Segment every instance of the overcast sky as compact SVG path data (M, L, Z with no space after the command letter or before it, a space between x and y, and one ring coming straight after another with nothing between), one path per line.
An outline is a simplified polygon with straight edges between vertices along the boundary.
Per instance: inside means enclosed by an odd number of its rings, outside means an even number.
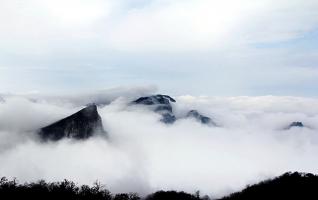
M162 92L174 95L184 94L201 95L278 95L317 96L318 72L318 0L158 0L0 0L0 93L14 92L60 92L97 90L117 86L131 86L156 85Z

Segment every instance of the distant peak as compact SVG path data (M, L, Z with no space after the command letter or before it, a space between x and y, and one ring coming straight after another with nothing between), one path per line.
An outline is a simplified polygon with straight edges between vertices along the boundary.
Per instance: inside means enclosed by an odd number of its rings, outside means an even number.
M291 129L295 127L302 128L306 127L307 128L311 128L309 127L304 125L303 122L299 121L295 121L291 123L283 129L287 130Z
M170 102L176 103L175 102L177 101L171 97L167 95L156 94L158 95L154 95L143 97L141 97L134 101L134 103L139 104L149 105L160 104L170 104Z
M296 122L292 122L289 126L289 128L296 127L304 127L303 123L299 121L294 121Z

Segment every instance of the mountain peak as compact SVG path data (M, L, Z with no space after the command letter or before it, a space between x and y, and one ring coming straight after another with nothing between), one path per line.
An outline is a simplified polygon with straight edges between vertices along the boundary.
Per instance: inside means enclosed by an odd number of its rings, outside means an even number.
M135 104L139 104L148 106L152 108L153 108L154 111L160 114L161 114L162 118L161 121L167 124L171 124L175 122L176 118L173 113L173 108L172 110L171 102L175 103L177 101L171 97L167 95L164 95L158 94L156 95L149 96L143 97L141 97L134 101L132 102Z
M106 134L103 127L101 118L98 113L96 104L91 104L75 113L48 126L41 128L39 132L40 137L44 140L51 140L55 141L64 138L85 139L90 137L96 133Z
M141 97L134 101L134 103L139 104L149 105L162 104L170 104L170 102L176 102L176 100L171 97L167 95L164 95L159 94L150 96L142 97Z

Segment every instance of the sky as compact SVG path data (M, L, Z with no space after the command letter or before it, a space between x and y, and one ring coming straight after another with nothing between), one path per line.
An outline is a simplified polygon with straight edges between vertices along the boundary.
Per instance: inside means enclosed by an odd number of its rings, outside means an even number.
M144 86L149 85L158 87L160 91L173 95L218 95L223 96L246 95L283 95L317 97L318 71L318 4L317 0L177 0L32 0L25 1L17 0L0 0L0 93L54 93L97 90L119 86Z

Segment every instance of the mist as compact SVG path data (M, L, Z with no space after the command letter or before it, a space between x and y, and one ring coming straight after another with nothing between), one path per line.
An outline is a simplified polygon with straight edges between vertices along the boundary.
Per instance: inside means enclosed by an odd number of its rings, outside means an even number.
M317 146L318 99L286 96L231 97L181 96L174 97L177 101L172 108L178 119L174 124L168 125L160 122L160 115L142 106L133 106L129 103L139 95L146 95L154 92L153 88L134 89L130 88L121 92L101 92L68 96L64 95L47 96L35 95L2 95L0 103L0 176L15 177L21 182L38 180L57 181L68 179L80 184L92 184L97 180L113 193L128 192L139 192L142 196L158 190L181 190L192 193L198 190L213 197L220 197L241 189L247 185L291 171L318 173ZM103 125L109 136L108 139L98 136L79 141L67 139L57 142L41 143L36 134L36 130L79 110L91 101L98 101L98 111L103 121ZM214 120L218 126L214 127L201 124L194 120L181 117L192 108ZM306 127L286 129L292 121L301 121Z

